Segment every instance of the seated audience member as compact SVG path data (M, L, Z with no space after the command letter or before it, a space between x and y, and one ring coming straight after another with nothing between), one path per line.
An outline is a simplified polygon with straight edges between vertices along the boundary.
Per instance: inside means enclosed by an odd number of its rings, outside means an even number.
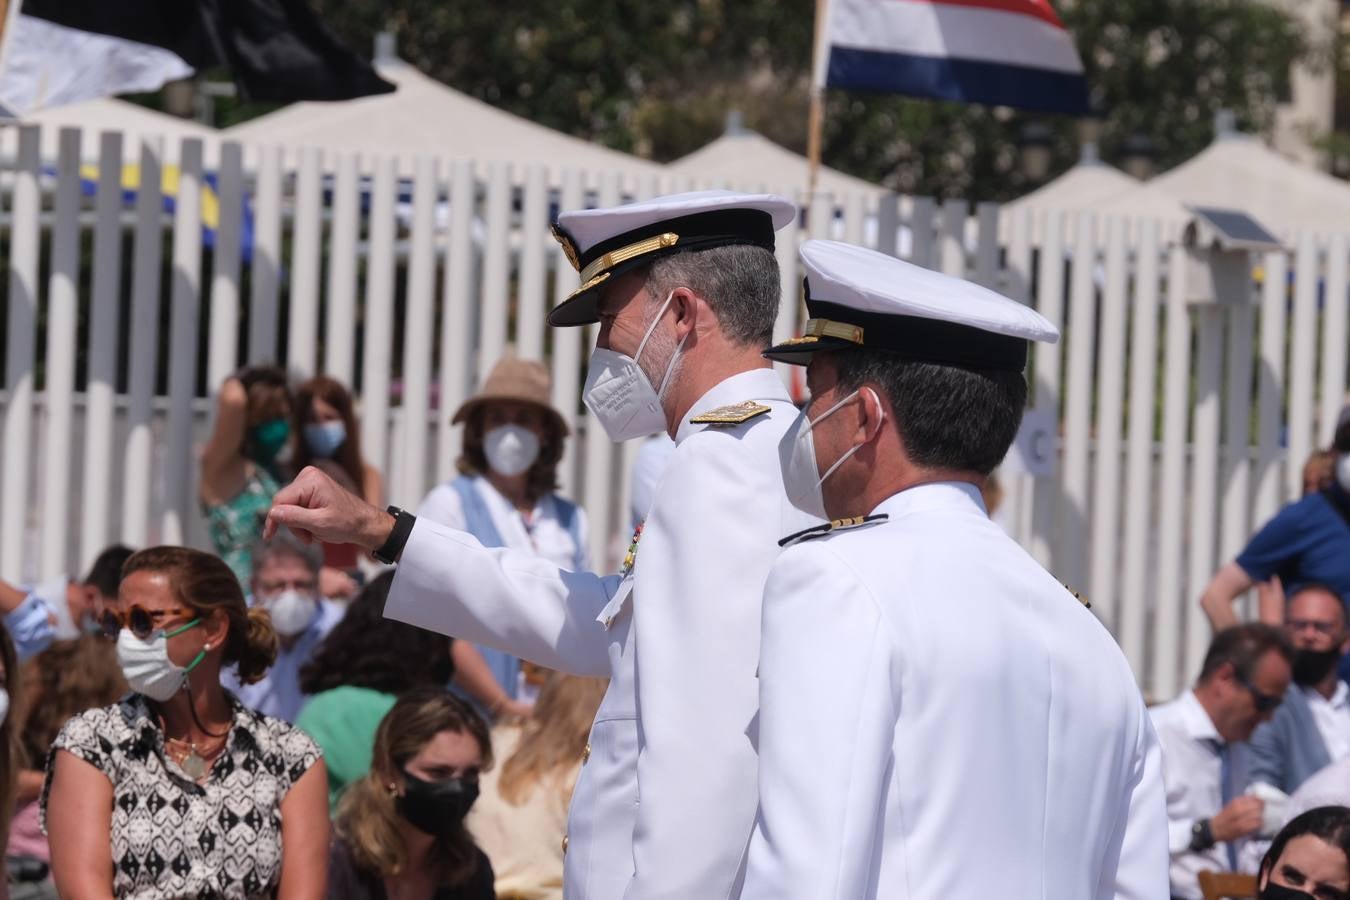
M300 685L300 671L343 615L343 607L319 596L320 551L315 547L305 546L287 532L281 532L252 552L251 602L253 606L267 611L278 636L279 647L276 660L263 678L252 684L242 684L233 670L223 671L222 682L250 709L291 722L296 721L305 698Z
M356 417L352 395L342 383L328 376L320 375L306 381L297 388L294 415L295 431L299 436L291 463L291 469L297 473L307 466L315 465L323 469L351 491L375 506L384 507L384 488L381 473L363 457L360 440L361 427ZM323 564L326 569L352 574L356 571L360 555L359 549L353 545L322 544ZM345 599L356 592L352 581L350 590L334 595Z
M104 611L107 633L116 637L117 659L132 691L114 705L88 710L67 721L52 745L40 810L48 834L56 889L62 897L170 898L275 896L281 900L316 900L324 895L328 834L324 767L315 743L292 725L245 708L221 687L220 668L234 664L246 684L262 676L276 654L276 637L266 613L247 608L237 577L219 557L182 547L156 547L136 553L126 562L117 604Z
M606 679L576 677L554 672L547 676L536 703L534 717L522 723L500 724L491 731L494 754L499 764L481 778L482 794L468 820L469 829L493 863L498 896L551 900L562 899L563 849L558 836L566 832L568 806L575 781L590 750L587 741L592 723L608 683Z
M1258 876L1258 900L1346 900L1350 895L1350 810L1343 806L1323 806L1303 813L1289 822L1275 838L1260 865Z
M19 661L24 662L46 649L55 640L71 640L85 633L97 632L103 605L115 601L122 566L133 551L122 545L113 545L103 550L95 560L83 581L76 582L63 575L49 581L21 589L0 581L0 612L15 644Z
M1292 667L1293 684L1272 719L1258 728L1251 738L1251 782L1265 782L1291 795L1308 777L1350 754L1350 687L1338 677L1337 666L1342 654L1350 648L1350 640L1345 627L1345 609L1339 597L1323 585L1304 586L1289 599L1283 628L1295 651Z
M292 400L285 371L271 366L254 366L226 379L219 391L213 432L201 454L199 498L212 546L235 573L241 585L247 585L251 572L251 551L262 538L263 524L274 494L289 473L281 469L279 458L290 441Z
M1277 576L1287 592L1309 583L1324 584L1344 600L1350 597L1350 409L1342 411L1333 446L1337 456L1336 477L1327 489L1310 494L1286 506L1252 538L1235 560L1224 565L1205 588L1200 601L1212 625L1218 630L1237 623L1235 599L1258 582L1266 582Z
M1178 899L1202 900L1197 878L1200 870L1235 870L1241 842L1261 829L1263 808L1261 799L1242 795L1248 784L1249 749L1245 743L1259 724L1269 719L1289 687L1293 652L1282 632L1273 626L1253 622L1225 630L1214 636L1195 686L1176 699L1150 710L1162 750L1169 828L1171 894Z
M443 690L421 688L401 697L383 718L376 733L371 770L353 784L342 799L335 822L337 835L330 852L328 897L332 900L494 900L492 867L465 827L464 819L479 793L479 772L491 765L491 749L486 725L466 703Z
M300 672L300 689L309 696L296 722L322 748L327 766L329 803L334 808L343 789L369 772L376 729L400 695L419 687L445 688L454 672L450 642L446 637L383 617L383 610L394 573L387 571L364 588Z
M23 666L24 690L21 743L26 766L41 766L63 725L72 717L94 708L110 705L128 690L112 644L98 636L85 635L74 640L58 641ZM38 802L45 776L41 769L25 769L20 773L16 809L6 853L10 864L13 897L57 897L49 875L50 858L47 840L39 825Z

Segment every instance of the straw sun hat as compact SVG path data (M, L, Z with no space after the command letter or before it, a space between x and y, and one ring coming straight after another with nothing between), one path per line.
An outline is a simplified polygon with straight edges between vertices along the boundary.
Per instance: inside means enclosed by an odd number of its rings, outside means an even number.
M509 353L496 363L481 386L478 393L464 402L455 413L451 421L456 424L463 422L479 407L485 404L501 401L520 402L538 407L549 416L562 436L568 435L570 431L564 419L551 403L551 384L548 370L539 362L521 359Z

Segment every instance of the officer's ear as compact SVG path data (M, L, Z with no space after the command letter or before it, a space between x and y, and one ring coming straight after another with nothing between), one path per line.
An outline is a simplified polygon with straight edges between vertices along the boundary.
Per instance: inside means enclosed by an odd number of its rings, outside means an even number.
M889 413L878 391L873 386L863 386L859 391L860 402L858 428L860 433L859 438L862 443L871 443L880 437L889 417Z
M671 301L675 326L675 336L677 341L684 339L686 335L695 330L703 314L703 308L707 307L706 301L687 287L678 287L672 292Z

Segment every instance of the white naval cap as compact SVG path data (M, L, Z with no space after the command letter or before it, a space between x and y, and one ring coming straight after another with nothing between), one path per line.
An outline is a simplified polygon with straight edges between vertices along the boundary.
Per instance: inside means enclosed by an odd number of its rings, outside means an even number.
M583 325L598 321L596 289L609 278L673 253L737 244L748 244L774 249L774 232L789 224L797 215L797 207L785 198L770 194L748 194L722 190L713 190L669 195L616 207L562 213L552 231L572 266L580 273L580 286L549 313L548 322L555 326Z
M865 248L835 241L807 240L799 250L805 267L804 294L809 317L804 335L768 348L766 358L805 366L815 352L861 348L880 350L917 360L981 368L1021 370L1025 367L1028 341L1057 342L1059 330L1035 310L971 282L935 272Z

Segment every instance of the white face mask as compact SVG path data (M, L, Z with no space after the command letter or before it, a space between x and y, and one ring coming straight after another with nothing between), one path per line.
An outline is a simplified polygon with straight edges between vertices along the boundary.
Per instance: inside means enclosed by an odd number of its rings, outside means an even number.
M667 297L650 325L632 358L605 348L596 348L592 354L583 395L584 402L600 423L612 441L619 442L667 430L666 419L661 400L688 334L675 347L658 387L653 388L649 379L637 362L673 297L673 290Z
M1346 454L1340 454L1337 458L1335 470L1335 476L1337 482L1343 490L1350 492L1350 453Z
M0 726L6 720L10 704L9 694L7 688L0 688Z
M304 632L314 620L318 607L318 602L314 594L292 589L287 589L270 598L265 598L262 602L263 608L268 611L275 629L282 636L291 637Z
M780 458L787 495L793 506L815 517L827 519L822 489L823 481L863 445L855 445L848 450L821 475L819 471L814 446L813 429L822 421L859 395L861 390L856 390L837 402L814 420L807 419L807 407L801 410L794 425L788 430L780 443Z
M519 425L510 424L497 427L490 430L484 435L484 452L491 469L499 474L510 477L519 475L527 471L538 458L540 450L539 439L532 430Z
M205 657L205 649L185 668L176 664L168 657L167 638L200 624L195 620L170 632L158 631L148 640L139 639L130 629L124 628L119 632L117 643L117 657L125 679L132 690L158 702L168 701L186 682L188 674Z

